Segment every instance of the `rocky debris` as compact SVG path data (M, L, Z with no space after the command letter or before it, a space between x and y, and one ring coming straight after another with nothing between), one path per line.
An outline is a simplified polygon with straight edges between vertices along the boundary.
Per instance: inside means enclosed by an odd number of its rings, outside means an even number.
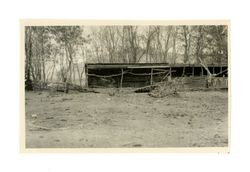
M37 114L32 114L31 117L33 118L37 118Z

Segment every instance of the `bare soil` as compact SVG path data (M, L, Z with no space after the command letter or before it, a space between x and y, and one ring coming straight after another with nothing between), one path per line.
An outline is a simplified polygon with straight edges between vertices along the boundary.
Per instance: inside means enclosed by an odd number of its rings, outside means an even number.
M151 147L223 147L228 145L228 91L203 91L181 92L177 95L163 98L155 98L151 97L146 93L133 93L124 91L115 93L111 90L101 90L100 93L87 93L69 92L69 94L45 91L41 92L26 92L25 99L26 148L94 148Z

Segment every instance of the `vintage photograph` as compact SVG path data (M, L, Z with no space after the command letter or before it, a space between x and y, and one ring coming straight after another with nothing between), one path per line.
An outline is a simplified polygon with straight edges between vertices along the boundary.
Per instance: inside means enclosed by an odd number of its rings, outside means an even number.
M23 123L23 139L25 149L42 148L180 148L229 148L230 124L229 106L230 72L229 38L230 32L228 22L187 22L172 23L164 22L139 24L119 21L119 23L95 24L88 24L83 22L78 24L59 24L50 22L46 24L30 24L26 22L21 26L23 37L21 41L23 66L23 100L24 112L21 116Z

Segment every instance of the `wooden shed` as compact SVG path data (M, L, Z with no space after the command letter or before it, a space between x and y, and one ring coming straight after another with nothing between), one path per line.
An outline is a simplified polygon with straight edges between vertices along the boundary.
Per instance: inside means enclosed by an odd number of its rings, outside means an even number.
M172 65L165 63L105 63L85 63L86 81L86 85L91 88L106 87L141 87L145 86L168 79L171 79L177 77L196 77L207 76L207 72L201 65L187 64L178 64ZM217 65L211 64L207 66L209 70L212 74L217 74L216 78L217 77L227 77L227 65Z

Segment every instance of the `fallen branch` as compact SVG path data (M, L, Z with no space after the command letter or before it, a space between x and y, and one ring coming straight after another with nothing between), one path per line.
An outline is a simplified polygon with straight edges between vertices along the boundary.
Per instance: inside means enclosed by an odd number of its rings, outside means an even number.
M156 85L151 85L138 88L133 92L139 93L148 92L149 92L153 90L154 89L160 85L158 84L154 84Z
M164 81L170 74L170 70L162 79L161 81Z
M53 129L49 128L37 125L33 124L30 123L29 126L37 129L38 130L40 130L49 131ZM32 129L31 128L31 130L32 130Z
M214 75L215 76L217 76L227 71L229 69L227 69L223 70L223 71L219 73Z

